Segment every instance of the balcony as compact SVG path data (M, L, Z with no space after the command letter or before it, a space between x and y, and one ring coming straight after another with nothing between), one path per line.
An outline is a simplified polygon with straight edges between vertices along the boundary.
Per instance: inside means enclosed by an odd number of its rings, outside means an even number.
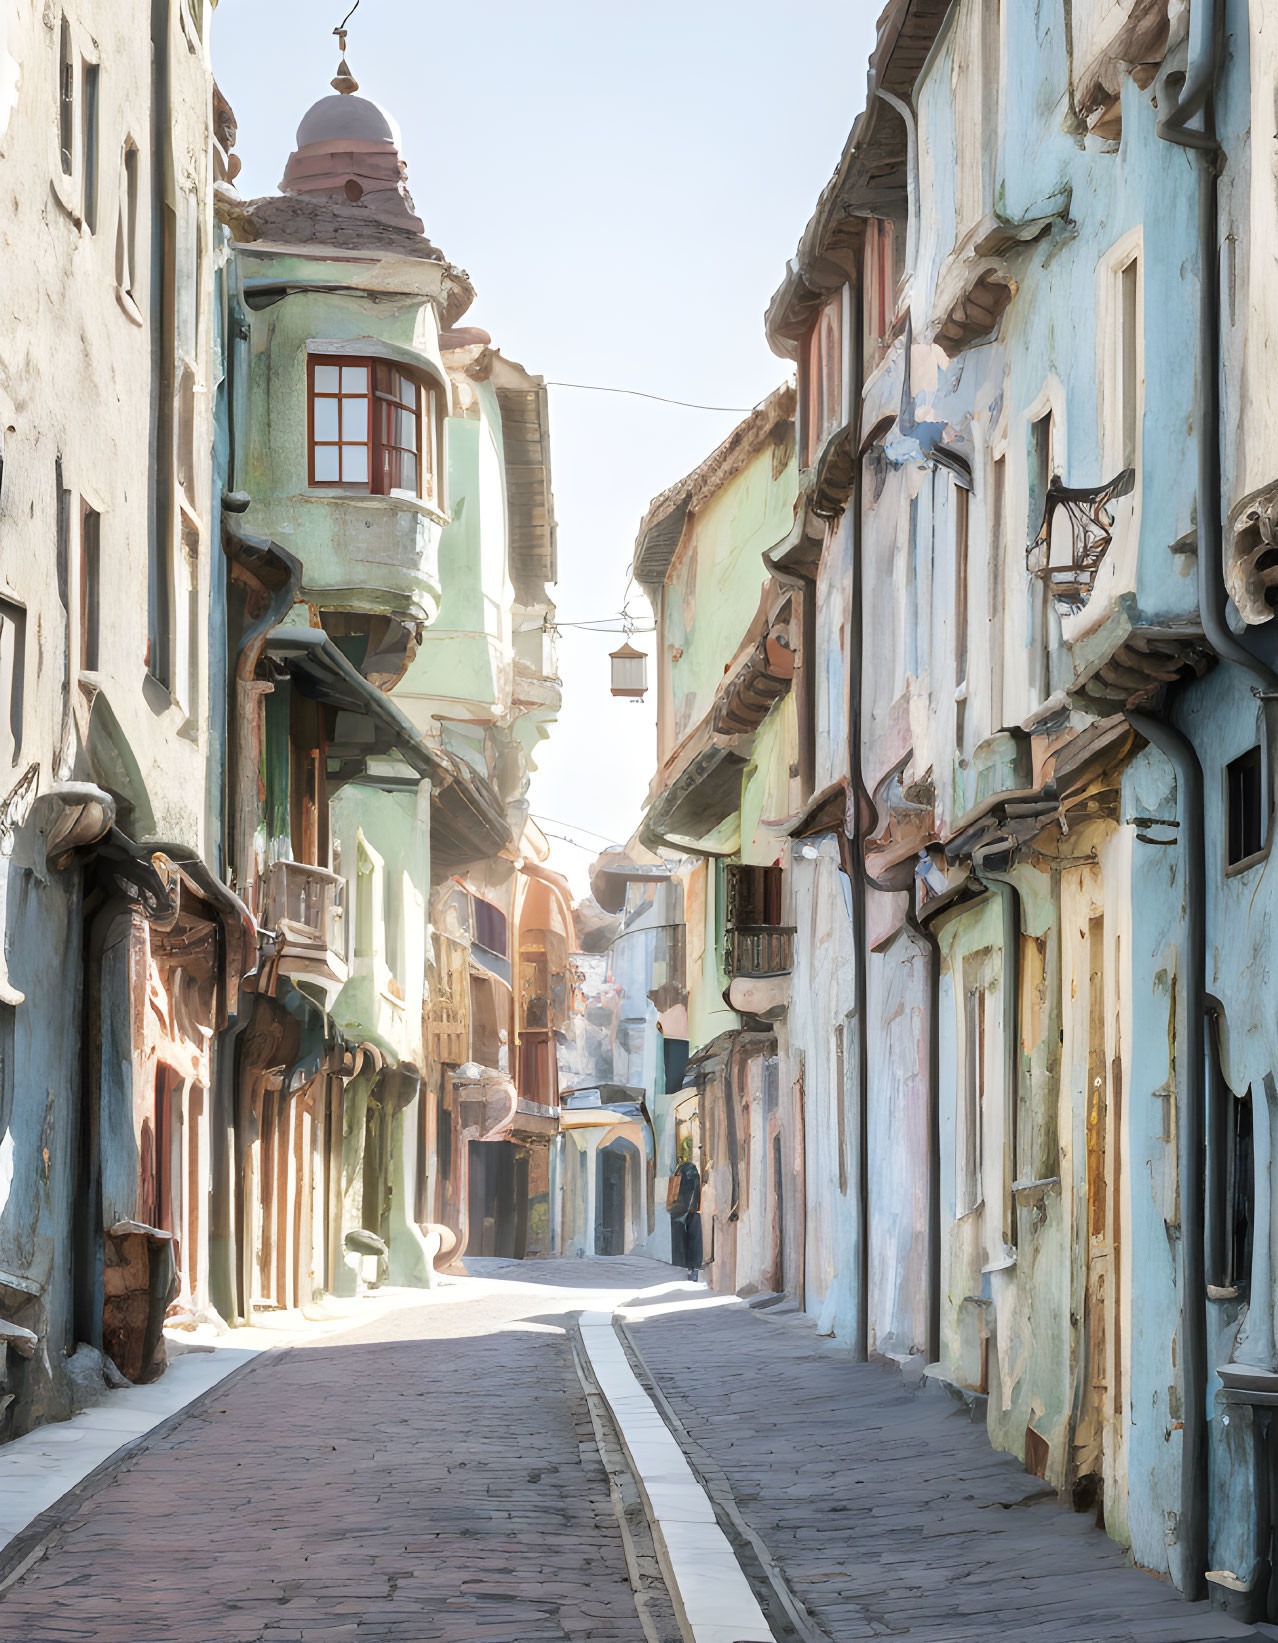
M788 975L792 968L794 927L767 925L738 925L727 930L725 945L725 972L732 978L767 978Z
M345 882L341 876L311 864L279 860L269 866L263 879L259 920L262 928L275 932L276 948L273 964L277 973L319 987L328 1005L348 979L344 910Z
M354 493L309 493L295 505L299 542L304 543L305 587L321 603L385 613L430 624L436 617L442 592L439 568L439 549L443 521L431 504L403 495L377 496Z

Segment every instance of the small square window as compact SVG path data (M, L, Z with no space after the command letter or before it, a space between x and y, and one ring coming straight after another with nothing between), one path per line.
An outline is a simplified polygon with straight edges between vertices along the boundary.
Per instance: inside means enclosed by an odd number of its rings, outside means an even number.
M1261 759L1259 747L1253 747L1226 766L1227 836L1227 865L1234 868L1257 855L1263 848L1264 836Z

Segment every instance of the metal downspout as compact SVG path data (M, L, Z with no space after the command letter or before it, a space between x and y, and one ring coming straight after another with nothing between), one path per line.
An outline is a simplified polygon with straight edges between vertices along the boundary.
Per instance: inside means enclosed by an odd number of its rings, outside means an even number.
M940 999L940 943L933 930L920 917L916 888L906 915L906 923L926 949L929 1023L927 1075L928 1186L927 1203L927 1353L929 1363L938 1363L941 1355L941 1252L942 1246L940 1124L940 1050L939 1027Z
M1226 1017L1222 1000L1209 993L1204 996L1207 1016L1208 1073L1205 1122L1207 1140L1204 1209L1205 1228L1204 1243L1205 1280L1208 1285L1226 1286L1229 1282L1229 1255L1226 1236L1227 1212L1226 1208L1227 1174L1225 1163L1228 1155L1227 1092L1222 1061L1221 1034Z
M1181 1550L1181 1586L1184 1597L1193 1602L1206 1595L1205 1574L1208 1562L1208 1510L1207 1345L1204 1237L1204 1150L1206 1139L1206 968L1205 849L1202 770L1194 746L1180 730L1149 714L1129 710L1126 716L1133 728L1168 759L1175 769L1185 869L1186 941L1185 945L1186 1035L1184 1056L1177 1054L1177 1163L1180 1209L1181 1329L1180 1335L1183 1406L1180 1509L1176 1538Z
M866 902L868 879L863 847L864 818L869 807L861 765L861 697L863 678L862 584L863 580L862 502L863 498L860 422L863 381L862 333L863 307L860 283L854 289L852 328L853 361L851 379L856 399L854 413L857 449L851 498L852 556L848 650L848 747L851 793L853 870L849 879L855 960L854 992L857 1028L857 1155L858 1289L855 1352L859 1360L868 1359L869 1333L870 1216L869 1211L870 1178L868 1152L869 1052Z
M860 449L860 416L863 375L862 345L863 325L862 293L859 285L854 288L852 327L854 356L852 378L856 395L857 447L852 496L852 553L849 655L848 750L853 819L847 865L852 907L853 941L856 958L855 994L858 1042L858 1153L859 1289L856 1352L861 1359L868 1358L870 1245L868 970L866 899L868 890L907 895L908 904L904 922L921 943L928 958L928 1077L927 1349L930 1362L940 1359L941 1265L939 1002L940 950L936 936L920 921L916 887L908 891L877 881L866 869L862 839L864 818L873 811L861 764L861 698L864 652L862 595L863 583L863 467Z
M1020 942L1022 920L1020 891L1010 878L976 863L974 877L1000 897L1002 913L1002 934L1004 958L1004 1087L1008 1104L1010 1131L1007 1141L1012 1179L1016 1176L1018 1149L1021 1032L1020 1021L1021 967ZM1015 1201L1013 1196L1011 1215L1012 1242L1015 1243Z

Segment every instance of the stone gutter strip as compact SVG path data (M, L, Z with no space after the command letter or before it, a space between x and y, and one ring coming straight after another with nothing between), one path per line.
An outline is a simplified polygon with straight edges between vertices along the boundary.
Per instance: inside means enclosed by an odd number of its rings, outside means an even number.
M675 1437L634 1374L608 1312L586 1312L580 1319L581 1341L593 1375L611 1413L640 1489L665 1576L687 1643L775 1643L774 1636L727 1539L718 1524L711 1501L697 1481Z

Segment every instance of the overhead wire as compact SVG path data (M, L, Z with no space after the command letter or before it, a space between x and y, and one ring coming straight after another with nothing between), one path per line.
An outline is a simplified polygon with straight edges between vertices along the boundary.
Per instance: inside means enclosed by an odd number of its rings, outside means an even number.
M660 403L704 411L741 415L747 414L756 407L733 407L690 402L655 393L612 386L548 380L544 386L613 394L642 398Z
M553 817L539 815L535 812L530 812L531 817L540 824L544 822L549 822L555 825L572 828L595 837L616 848L620 848L619 842L608 835L604 835L581 824Z
M567 834L552 832L542 829L543 835L549 839L556 839L568 843L576 848L596 854L600 853L598 844L588 844Z

